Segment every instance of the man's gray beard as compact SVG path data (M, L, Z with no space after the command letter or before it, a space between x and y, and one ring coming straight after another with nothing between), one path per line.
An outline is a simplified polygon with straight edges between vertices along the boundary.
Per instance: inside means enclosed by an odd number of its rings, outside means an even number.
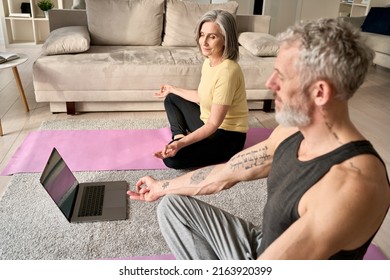
M281 125L285 127L303 127L309 125L311 121L309 115L304 112L303 111L293 107L285 105L280 111L276 111L275 116L276 121Z

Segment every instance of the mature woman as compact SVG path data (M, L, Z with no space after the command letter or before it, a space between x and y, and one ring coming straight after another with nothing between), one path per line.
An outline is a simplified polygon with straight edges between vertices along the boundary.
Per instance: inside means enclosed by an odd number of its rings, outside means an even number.
M246 133L248 129L248 111L243 73L237 62L239 54L236 24L234 18L229 12L218 10L208 11L200 20L196 29L196 38L199 49L206 58L203 64L200 83L197 90L188 90L165 84L161 86L160 92L156 93L157 97L165 98L164 103L172 133L172 141L165 146L162 151L156 152L155 156L163 159L166 166L177 169L194 168L224 162L243 148L246 138Z

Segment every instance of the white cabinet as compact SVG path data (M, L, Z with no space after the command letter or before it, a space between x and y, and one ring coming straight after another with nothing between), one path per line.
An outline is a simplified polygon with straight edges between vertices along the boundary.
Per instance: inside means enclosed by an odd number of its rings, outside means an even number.
M39 44L44 42L49 33L49 28L48 21L43 12L38 8L37 3L41 0L2 0L1 17L5 44ZM70 9L73 3L73 0L53 0L55 8L62 9ZM22 13L22 2L24 7L28 7L32 13Z
M390 0L341 0L339 6L339 16L341 16L346 17L344 16L356 17L363 16L367 15L371 7L384 7L382 6L390 5Z

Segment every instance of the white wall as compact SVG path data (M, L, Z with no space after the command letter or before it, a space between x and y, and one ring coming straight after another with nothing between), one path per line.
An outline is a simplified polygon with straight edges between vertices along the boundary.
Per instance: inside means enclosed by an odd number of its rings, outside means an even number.
M297 10L297 19L304 20L308 20L315 19L323 17L329 17L334 18L338 16L338 12L339 8L340 0L301 0L300 10Z
M236 1L239 5L237 13L239 15L253 15L254 5L255 0L230 0L232 1ZM213 1L214 3L214 0Z
M333 18L338 16L338 9L340 0L264 0L263 10L263 14L271 16L270 33L274 35L285 30L288 27L301 20L306 20L324 17L329 17Z
M276 35L278 33L285 30L289 26L295 23L296 16L296 12L299 0L264 0L263 9L263 15L271 15L270 30L270 34Z
M254 2L256 0L185 0L188 1L202 3L225 3L230 1L234 1L238 3L239 4L239 8L238 9L237 14L244 15L251 15L253 14Z
M4 34L3 27L4 23L3 14L4 16L3 9L3 5L0 5L0 18L1 16L0 21L0 47L4 47L5 45Z

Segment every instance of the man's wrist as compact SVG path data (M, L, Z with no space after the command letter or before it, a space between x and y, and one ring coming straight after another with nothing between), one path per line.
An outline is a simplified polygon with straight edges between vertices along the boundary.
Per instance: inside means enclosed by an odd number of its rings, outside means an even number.
M165 196L163 195L167 194L168 189L170 185L170 181L166 180L165 180L160 183L162 183L161 185L160 192L160 196Z

